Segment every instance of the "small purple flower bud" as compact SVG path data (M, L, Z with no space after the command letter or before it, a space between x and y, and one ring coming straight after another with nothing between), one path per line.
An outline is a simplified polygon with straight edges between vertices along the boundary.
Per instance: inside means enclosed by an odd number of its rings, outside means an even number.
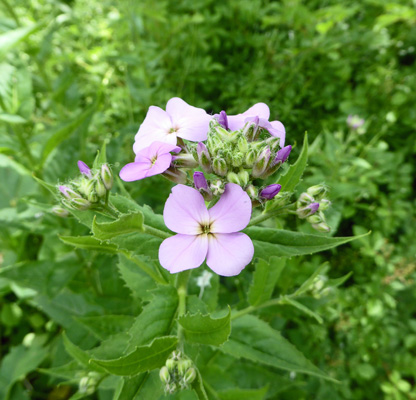
M201 167L208 173L212 172L211 163L211 158L208 150L206 146L203 142L199 142L197 146L197 148L198 160Z
M203 173L204 172L196 171L193 176L194 184L195 188L198 190L209 190L208 185L208 183Z
M297 209L296 212L297 213L299 218L303 219L308 217L312 215L317 211L319 207L319 203L312 203L304 207Z
M69 199L82 198L82 196L81 195L70 188L66 186L60 185L58 188L61 193L67 198Z
M271 153L271 149L267 146L261 152L253 166L252 175L255 178L260 178L266 170L270 159Z
M292 149L292 145L288 145L278 151L275 158L274 163L275 164L276 164L280 161L282 163L284 163L287 159Z
M229 130L228 121L227 115L225 111L221 111L218 117L218 121L220 125L222 125L225 129Z
M269 200L273 199L280 191L281 189L281 185L277 184L271 184L263 189L260 193L260 197L264 199Z
M89 166L82 161L80 159L77 163L79 169L81 174L83 174L89 178L93 177L92 176L91 173L91 169L88 167Z

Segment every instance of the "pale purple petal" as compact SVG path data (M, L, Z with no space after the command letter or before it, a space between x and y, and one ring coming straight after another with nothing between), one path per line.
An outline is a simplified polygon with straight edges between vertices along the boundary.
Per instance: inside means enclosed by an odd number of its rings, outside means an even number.
M285 136L286 134L284 125L279 121L273 121L270 123L274 130L273 131L269 131L272 136L280 138L280 143L278 144L282 147L284 147L285 140Z
M252 260L254 253L254 247L250 238L245 233L238 232L238 233L209 235L207 260L207 264L216 274L223 276L234 276L239 274Z
M163 142L175 145L176 143L176 135L174 132L170 132L172 128L172 121L168 113L160 108L155 106L150 106L146 116L137 133L135 136L135 142L133 146L133 149L136 154L142 149L150 146L155 141Z
M270 111L268 106L264 103L257 103L246 111L244 113L233 116L227 116L229 129L233 131L243 128L245 124L248 117L259 117L259 119L263 119L268 121L270 115Z
M183 100L179 98L173 98L168 101L166 108L167 113L169 114L172 120L172 126L175 131L177 136L190 141L203 141L207 139L207 135L209 128L209 122L212 117L206 113L204 109L197 108L188 104Z
M166 226L171 230L178 233L189 235L196 235L201 233L201 225L209 225L209 215L203 197L198 190L192 188L181 184L180 184L172 188L172 192L165 204L163 215Z
M77 163L80 173L86 175L87 177L91 177L91 170L87 164L80 160Z
M250 220L252 209L252 205L249 195L238 185L233 183L229 183L225 186L225 190L220 199L212 208L208 210L211 224L210 232L215 233L229 233L236 232L246 227Z
M120 178L124 181L129 182L139 180L148 177L148 172L151 167L151 163L148 161L143 162L138 162L130 163L124 166L121 170L119 174Z
M208 249L208 239L206 234L200 235L190 235L178 234L163 241L159 249L159 259L161 266L172 273L176 273L182 271L199 267L204 261L206 257Z

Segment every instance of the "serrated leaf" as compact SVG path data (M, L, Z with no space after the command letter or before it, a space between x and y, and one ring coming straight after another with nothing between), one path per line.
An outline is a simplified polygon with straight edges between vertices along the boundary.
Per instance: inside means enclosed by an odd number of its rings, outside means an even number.
M259 305L270 299L273 293L274 288L279 277L285 266L286 258L270 257L270 263L268 263L262 259L258 260L255 271L253 274L253 279L248 294L248 300L251 305Z
M245 233L249 235L253 242L255 249L255 256L267 260L272 256L287 257L311 254L333 248L368 235L368 233L363 235L350 237L328 237L276 229L261 227L251 227L244 230Z
M199 313L193 315L189 314L180 317L178 321L184 329L184 335L187 341L194 343L209 345L218 346L225 342L229 337L231 330L231 311L229 307L227 315L221 318L212 318L211 315L203 315Z
M143 214L139 211L137 211L132 213L123 215L116 220L111 222L100 223L96 221L96 218L94 218L92 226L92 231L94 235L97 239L102 240L110 239L116 236L139 231L143 231L143 220L144 222Z
M112 360L107 360L91 359L89 363L99 368L103 368L108 372L115 375L124 376L130 376L135 375L141 372L146 372L163 366L167 358L172 351L176 349L177 341L177 337L169 336L157 338L148 345L139 347L129 354L120 358Z
M305 133L303 145L301 152L296 162L290 166L284 175L280 176L278 182L282 187L282 191L292 192L299 183L304 171L307 164L308 156L308 140L307 133Z
M252 315L246 315L234 320L232 324L232 333L228 341L223 344L220 349L224 352L238 358L243 358L280 369L307 374L334 381L328 375L315 366L299 351L286 339L277 331L270 327L267 323Z
M92 250L107 253L117 253L117 246L113 244L103 242L91 236L59 236L60 240L69 245L73 246L77 248L88 250Z

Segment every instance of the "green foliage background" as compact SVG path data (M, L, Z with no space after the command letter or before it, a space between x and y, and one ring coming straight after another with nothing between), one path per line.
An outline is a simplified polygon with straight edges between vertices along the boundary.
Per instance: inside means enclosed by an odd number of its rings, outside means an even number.
M248 0L117 1L99 0L1 0L0 5L0 322L0 399L79 399L75 393L82 377L63 345L62 330L81 348L91 348L97 340L88 330L96 316L119 314L116 326L126 327L148 299L130 301L135 288L126 287L131 271L127 261L120 275L115 256L75 250L58 239L58 235L85 235L89 231L71 219L60 219L51 214L52 197L32 179L32 173L50 183L62 182L75 175L78 158L91 164L98 148L108 139L107 156L116 172L133 157L132 140L150 104L164 107L167 100L175 95L210 112L239 113L259 101L269 104L272 116L285 124L288 144L294 145L293 158L306 130L310 136L309 166L298 191L323 181L330 186L333 205L329 218L333 235L346 236L373 231L369 237L318 255L289 259L277 282L275 292L284 295L292 292L320 267L313 285L299 301L314 312L308 315L289 304L276 306L259 314L301 350L308 359L341 383L280 371L277 378L255 363L238 361L239 369L224 354L205 371L207 382L221 394L221 399L416 399L416 355L416 214L415 190L416 117L416 5L414 1ZM160 213L171 186L159 177L125 186L139 204L148 204ZM234 279L221 280L218 297L212 304L242 306L251 281L252 270ZM103 381L94 394L85 394L85 398L112 399L113 383ZM273 227L296 228L310 234L310 227L290 220L273 222ZM366 119L363 127L352 131L345 122L350 113ZM353 271L351 277L338 288L330 281ZM108 335L118 333L110 321ZM72 364L73 371L58 369ZM18 264L18 270L6 268Z

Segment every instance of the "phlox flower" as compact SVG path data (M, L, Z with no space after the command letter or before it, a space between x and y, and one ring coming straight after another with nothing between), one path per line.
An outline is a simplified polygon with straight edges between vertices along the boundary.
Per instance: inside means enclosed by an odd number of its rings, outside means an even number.
M245 228L250 221L252 208L251 201L248 195L238 184L228 183L219 201L212 208L207 209L202 195L197 190L184 185L175 186L166 202L163 215L166 226L177 234L163 241L159 249L159 261L164 268L174 273L199 267L205 260L210 269L219 275L226 276L233 276L239 274L252 259L254 252L253 243L247 235L238 231Z
M228 115L223 111L219 114L215 115L222 126L231 131L240 130L248 122L254 122L259 126L269 131L272 136L280 138L280 146L283 147L285 142L285 129L283 125L280 121L275 121L269 122L270 112L269 107L264 103L257 103L243 113L235 115Z
M121 169L120 174L120 178L125 181L128 182L139 180L151 176L163 173L170 167L172 159L172 151L177 153L181 150L178 146L157 141L152 143L149 147L142 149L138 151L135 158L135 162L128 164Z
M155 141L176 145L177 141L177 137L192 141L203 141L207 139L207 134L211 117L202 109L194 107L188 104L182 99L175 97L168 101L166 107L166 111L156 106L150 106L147 114L136 135L133 149L136 154L144 148L148 147Z

